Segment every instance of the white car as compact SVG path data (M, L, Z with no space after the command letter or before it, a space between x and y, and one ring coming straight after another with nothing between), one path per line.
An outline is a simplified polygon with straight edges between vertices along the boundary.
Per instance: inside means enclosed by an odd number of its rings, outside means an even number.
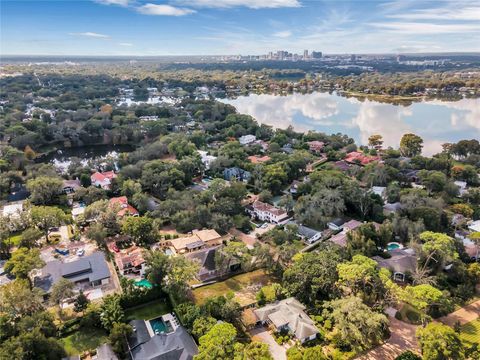
M78 249L76 253L77 256L83 256L85 254L85 250L83 249Z

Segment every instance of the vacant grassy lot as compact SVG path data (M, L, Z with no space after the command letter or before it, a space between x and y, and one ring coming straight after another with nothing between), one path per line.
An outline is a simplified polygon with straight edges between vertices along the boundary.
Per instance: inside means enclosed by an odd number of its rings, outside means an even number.
M207 298L221 295L225 295L232 291L235 295L235 299L239 304L243 306L254 303L256 300L256 294L262 286L268 285L276 281L272 276L267 274L262 270L257 270L248 273L237 275L227 280L195 289L193 292L194 299L197 304L203 304Z
M100 345L108 341L107 333L103 329L93 328L80 328L79 330L68 336L60 340L66 351L69 356L73 355L80 354L85 351L97 349L96 348Z
M167 313L171 312L171 307L167 300L160 299L159 300L152 302L137 307L126 309L125 313L127 321L130 321L135 319L146 320L158 317Z
M461 335L460 335L462 340L470 345L476 344L480 344L480 317L479 319L463 325L461 329Z

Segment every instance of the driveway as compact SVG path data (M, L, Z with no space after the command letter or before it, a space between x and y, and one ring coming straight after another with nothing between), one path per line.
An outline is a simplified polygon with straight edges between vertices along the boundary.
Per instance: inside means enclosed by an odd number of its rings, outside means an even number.
M453 327L458 321L462 325L468 323L477 319L480 315L480 300L477 301L462 308L446 316L440 318L437 320L447 325Z
M229 233L233 236L234 236L243 242L249 249L253 249L253 248L255 244L258 240L253 236L244 233L234 228L232 228Z
M252 338L252 340L262 342L268 344L272 357L276 360L286 360L287 358L286 353L286 349L282 346L277 343L273 337L265 327L261 327L250 330L249 332Z
M369 351L369 352L357 358L359 360L394 360L398 355L407 350L411 350L415 352L419 353L419 347L415 335L417 326L405 323L394 318L395 317L390 317L390 327L391 337L382 345Z

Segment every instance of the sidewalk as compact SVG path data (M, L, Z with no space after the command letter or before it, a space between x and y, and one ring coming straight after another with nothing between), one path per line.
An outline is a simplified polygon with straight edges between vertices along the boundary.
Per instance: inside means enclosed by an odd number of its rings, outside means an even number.
M477 319L480 315L480 300L479 300L462 308L446 316L440 318L437 320L447 325L453 327L459 321L461 325L465 324Z

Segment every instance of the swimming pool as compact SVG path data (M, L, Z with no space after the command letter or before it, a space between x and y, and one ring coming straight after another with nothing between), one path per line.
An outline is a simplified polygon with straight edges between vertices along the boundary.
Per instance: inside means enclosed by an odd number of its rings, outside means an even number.
M143 280L136 281L135 284L136 286L150 289L154 286L146 279L141 279Z
M170 322L171 321L163 321L163 317L160 317L155 319L149 320L149 322L155 334L169 333L173 331L173 328Z
M398 249L402 249L403 247L402 245L396 242L392 242L387 244L387 250L390 251Z

